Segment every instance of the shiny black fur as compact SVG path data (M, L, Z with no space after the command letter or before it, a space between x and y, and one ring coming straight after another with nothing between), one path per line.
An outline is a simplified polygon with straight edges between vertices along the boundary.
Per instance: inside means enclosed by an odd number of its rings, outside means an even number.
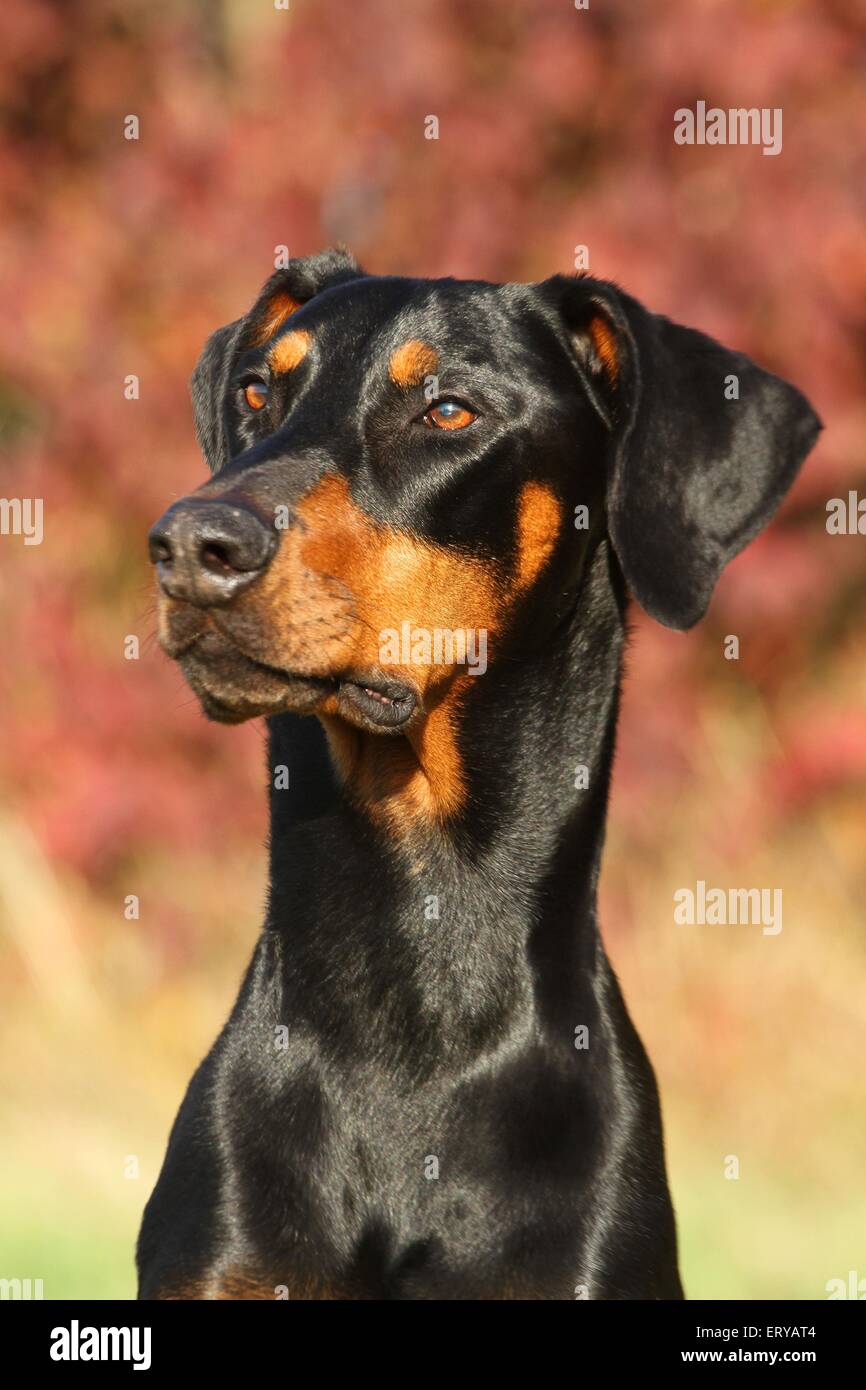
M342 252L323 253L276 273L260 302L282 285L306 302L295 323L316 333L317 357L282 385L275 416L252 421L237 410L237 373L262 355L240 349L246 318L211 338L192 382L199 440L217 476L253 477L261 495L300 496L328 469L345 474L357 504L372 517L508 567L514 562L516 495L527 479L547 482L563 501L567 523L551 564L511 615L508 640L466 701L458 740L470 794L460 814L412 854L343 796L317 720L284 713L270 720L270 765L292 768L291 790L271 792L270 894L266 920L232 1016L188 1088L140 1234L140 1297L230 1295L238 1270L273 1296L375 1299L682 1298L656 1083L600 941L596 896L615 732L628 589L660 621L685 629L703 614L720 570L768 520L817 436L818 420L797 390L700 334L653 315L610 283L561 277L532 286L368 277ZM468 396L484 410L484 430L448 435L414 429L412 410L382 383L388 347L410 337L447 345L440 395ZM588 325L599 314L616 338L617 372L609 373ZM577 505L590 507L589 531L570 525ZM575 788L576 765L589 768L588 790ZM737 375L740 398L726 400L725 383ZM588 1049L573 1045L579 1025L589 1028ZM439 920L424 916L432 894L439 898ZM288 1027L288 1050L275 1046L280 1027Z

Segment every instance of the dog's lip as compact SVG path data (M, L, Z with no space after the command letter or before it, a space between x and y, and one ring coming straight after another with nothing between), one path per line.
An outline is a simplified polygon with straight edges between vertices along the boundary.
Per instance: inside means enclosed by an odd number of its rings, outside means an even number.
M405 683L379 673L364 673L352 672L338 679L338 707L345 702L352 713L361 715L365 722L384 729L398 729L407 723L419 706L419 699L415 690Z
M396 730L405 725L420 705L418 693L409 685L377 670L351 670L324 676L276 666L253 656L240 645L234 636L224 631L220 623L214 623L216 629L227 646L252 667L275 679L287 687L299 688L307 694L319 693L322 702L330 696L336 697L337 710L370 727ZM195 660L203 633L199 633L185 645L182 656Z

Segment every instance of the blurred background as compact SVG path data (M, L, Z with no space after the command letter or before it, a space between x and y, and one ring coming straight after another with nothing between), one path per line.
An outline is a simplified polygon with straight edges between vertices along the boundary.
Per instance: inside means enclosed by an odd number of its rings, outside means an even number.
M209 727L175 667L157 649L145 533L168 503L202 481L186 382L207 333L248 308L282 244L297 256L342 239L373 272L531 280L574 269L575 246L587 246L590 272L618 280L650 306L717 336L799 384L824 418L826 432L774 526L729 569L699 630L678 636L636 614L602 888L604 937L661 1084L686 1289L693 1298L825 1298L828 1279L866 1278L864 932L866 888L866 536L827 535L826 501L866 489L866 15L861 0L590 0L524 0L292 0L287 12L268 0L6 0L0 11L0 187L2 496L44 498L44 543L0 536L0 1277L43 1278L46 1298L133 1296L133 1241L184 1087L227 1015L261 920L266 826L262 727ZM675 926L672 894L696 884L783 889L784 931L765 937L757 926ZM783 150L675 145L673 112L697 104L783 108ZM739 635L740 660L723 658L726 635ZM139 117L139 139L123 138L126 116ZM439 140L424 138L427 116L438 116ZM128 376L139 377L139 400L124 398Z

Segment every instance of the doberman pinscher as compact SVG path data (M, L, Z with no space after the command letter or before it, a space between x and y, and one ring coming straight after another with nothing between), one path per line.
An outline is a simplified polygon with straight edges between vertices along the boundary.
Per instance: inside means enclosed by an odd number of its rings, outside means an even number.
M674 1299L682 1297L655 1076L629 1018L598 932L596 905L629 593L660 622L684 630L702 617L721 569L769 520L817 436L820 422L798 390L701 334L651 313L613 284L582 276L522 285L372 276L340 249L293 261L270 278L250 313L211 336L191 381L198 436L214 477L164 513L149 541L159 580L159 635L212 719L232 723L263 715L269 722L270 890L265 922L231 1018L188 1087L137 1245L141 1298L431 1299Z

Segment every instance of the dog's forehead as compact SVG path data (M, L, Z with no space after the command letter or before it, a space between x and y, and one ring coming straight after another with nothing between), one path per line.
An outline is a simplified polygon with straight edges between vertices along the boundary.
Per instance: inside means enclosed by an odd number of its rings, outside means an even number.
M434 355L443 356L480 352L495 357L498 347L513 343L520 327L532 311L532 286L489 283L485 281L366 276L323 291L293 315L286 329L305 330L322 343L353 345L368 343L379 353L392 354L408 344L430 348L430 364Z

